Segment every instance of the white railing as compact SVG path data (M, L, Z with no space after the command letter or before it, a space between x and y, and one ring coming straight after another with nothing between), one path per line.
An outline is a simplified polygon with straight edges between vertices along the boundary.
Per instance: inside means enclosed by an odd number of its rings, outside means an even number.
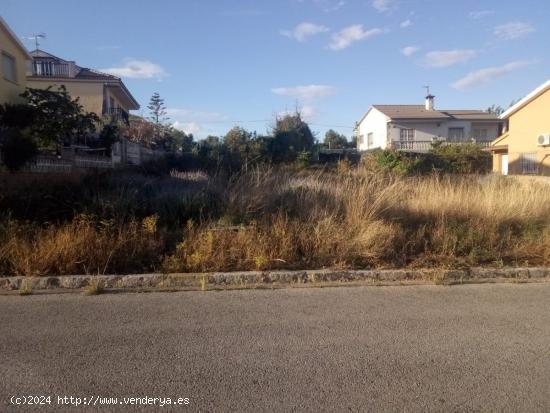
M440 145L444 146L448 145L465 144L474 144L486 147L490 146L491 141L485 140L473 140L461 141L437 141L433 140L421 141L392 141L392 149L404 151L419 152L427 152L434 148L434 145Z
M70 63L61 63L49 61L34 60L32 63L32 76L51 77L73 77L73 71Z
M110 157L88 156L76 156L72 159L60 159L54 156L42 155L38 155L34 160L29 162L23 169L24 172L39 173L59 173L68 174L74 172L77 168L86 169L109 169L114 167Z

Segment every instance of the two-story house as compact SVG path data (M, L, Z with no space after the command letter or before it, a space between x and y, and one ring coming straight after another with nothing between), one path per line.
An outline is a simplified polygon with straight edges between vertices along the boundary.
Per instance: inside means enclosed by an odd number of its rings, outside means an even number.
M26 73L29 62L32 59L27 50L5 21L0 16L0 104L7 103L22 103L23 99L19 95L25 90L26 82Z
M493 171L504 175L511 174L536 175L536 174L550 176L550 80L534 90L502 114L501 118L504 123L504 133L496 139L488 149L493 153Z
M470 143L474 142L486 146L500 134L502 121L494 114L478 110L436 110L434 106L434 96L427 95L425 105L373 105L356 125L357 144L359 152L374 149L393 149L422 152L430 149L435 141L442 141L452 143Z
M38 49L31 52L32 64L27 76L27 86L31 88L44 89L48 87L56 88L63 85L72 98L78 97L80 103L85 111L94 113L100 116L108 115L127 123L129 118L129 111L139 109L139 104L126 87L120 78L88 68L80 67L73 61L65 60L44 51Z

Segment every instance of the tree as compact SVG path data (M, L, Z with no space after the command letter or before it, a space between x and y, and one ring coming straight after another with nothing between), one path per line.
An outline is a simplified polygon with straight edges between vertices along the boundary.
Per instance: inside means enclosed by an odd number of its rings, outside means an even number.
M331 149L342 149L348 147L348 142L345 136L338 133L331 129L330 129L325 133L324 145Z
M229 151L234 153L245 152L248 145L252 137L252 134L241 127L237 126L228 131L224 138L224 143L226 147Z
M150 111L150 117L151 121L157 125L162 125L168 120L166 108L164 104L164 99L161 98L158 92L155 92L150 99L148 107Z
M298 153L304 151L310 151L314 144L314 137L307 123L302 120L301 115L298 111L294 114L288 114L281 117L277 117L275 126L273 129L273 134L274 140L272 144L272 159L277 162L286 161L291 161L295 160Z
M30 128L32 135L36 137L40 146L50 148L53 146L57 147L65 143L69 144L81 139L85 140L88 135L96 131L96 126L99 122L98 116L93 113L84 112L78 98L72 100L66 89L62 84L57 91L51 90L51 87L44 89L27 88L25 92L20 95L28 101L29 106L33 108L34 112L34 117Z
M149 118L154 125L155 135L156 141L159 141L166 131L165 127L165 123L169 120L164 102L164 99L161 98L158 92L155 92L150 99L148 107L150 114Z
M487 112L490 113L500 116L505 110L499 105L492 104L488 109L487 107Z

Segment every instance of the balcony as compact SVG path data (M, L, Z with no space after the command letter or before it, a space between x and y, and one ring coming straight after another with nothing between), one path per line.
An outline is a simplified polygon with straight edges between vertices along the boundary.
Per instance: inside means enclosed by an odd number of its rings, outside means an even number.
M490 140L483 140L469 139L471 140L457 141L437 141L433 140L423 141L393 141L391 144L391 148L397 150L412 152L416 152L423 153L428 152L433 149L433 145L437 143L437 144L445 146L447 145L466 144L474 144L479 145L483 147L489 147L492 141Z
M117 121L121 121L127 124L129 124L129 114L121 108L108 108L103 110L103 115L109 116L112 119Z
M74 77L74 73L75 65L71 63L65 63L57 62L46 60L34 60L32 63L32 76L45 77L62 77L69 78Z

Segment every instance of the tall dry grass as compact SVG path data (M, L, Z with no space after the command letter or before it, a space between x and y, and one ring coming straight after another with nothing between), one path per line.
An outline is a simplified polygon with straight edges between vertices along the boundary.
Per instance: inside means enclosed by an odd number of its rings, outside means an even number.
M546 265L550 263L550 192L545 184L524 184L510 178L494 176L437 176L405 178L378 174L359 167L333 171L315 170L297 171L269 168L257 169L222 181L199 174L190 176L173 173L169 189L158 188L156 183L147 182L148 191L132 186L132 200L148 208L138 209L155 214L153 219L129 213L102 221L101 213L92 219L74 218L68 221L41 226L7 219L0 220L0 273L37 274L88 272L129 272L157 270L184 272L192 271L246 270L288 268L416 266L524 265ZM112 195L99 192L94 194L97 203L102 204ZM205 185L196 186L198 180ZM110 206L116 210L117 202Z

